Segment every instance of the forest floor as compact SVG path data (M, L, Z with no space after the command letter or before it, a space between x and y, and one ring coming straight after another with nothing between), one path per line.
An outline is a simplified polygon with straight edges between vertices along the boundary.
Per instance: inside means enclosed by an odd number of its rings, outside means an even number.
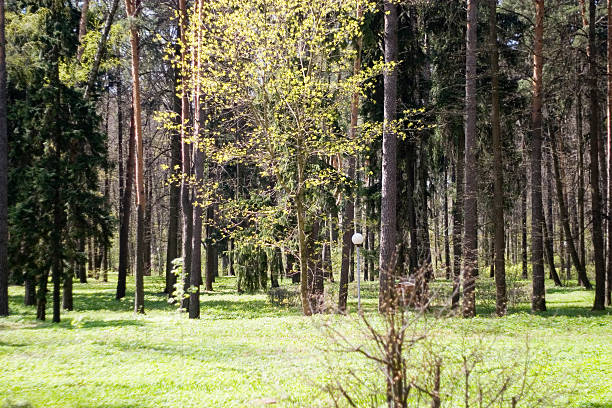
M81 407L85 408L224 407L276 406L289 407L325 407L333 405L323 387L341 377L340 372L349 366L376 383L375 365L353 353L335 353L329 350L336 345L325 328L327 323L361 340L357 313L347 317L331 314L310 318L302 317L299 308L271 305L265 293L236 295L234 278L218 278L214 293L202 293L202 318L198 321L189 320L168 303L162 293L163 281L157 277L146 278L146 316L136 316L132 313L133 291L121 302L114 299L114 275L109 282L75 283L74 312L63 312L61 324L35 322L35 309L23 306L23 288L11 287L11 317L0 320L0 405L42 407ZM548 282L547 313L531 314L525 298L513 301L508 316L500 319L492 315L492 304L484 295L478 310L479 316L470 320L455 318L429 319L434 322L429 336L439 340L437 347L461 353L460 348L479 348L490 360L495 352L508 361L522 361L527 352L531 360L526 370L535 385L533 392L548 401L558 401L559 406L587 408L612 408L612 314L590 312L593 293L574 287L555 288ZM363 287L364 307L374 317L377 299L375 283L368 282ZM354 312L356 305L354 301L355 287L351 286L349 307ZM482 278L483 284L493 287L489 278ZM443 406L460 406L451 402Z

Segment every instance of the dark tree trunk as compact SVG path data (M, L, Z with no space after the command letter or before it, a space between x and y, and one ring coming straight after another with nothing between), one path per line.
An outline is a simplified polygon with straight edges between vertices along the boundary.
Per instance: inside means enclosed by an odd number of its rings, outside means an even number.
M48 275L48 271L46 270L39 275L39 285L38 290L36 294L37 300L37 320L44 321L46 320L46 311L47 295Z
M53 141L54 145L53 150L54 175L53 180L54 187L53 200L53 229L50 236L50 257L52 273L53 293L53 316L52 320L55 324L60 322L60 291L64 274L63 264L64 252L63 243L64 221L64 214L62 202L62 167L61 156L63 143L62 142L62 131L60 127L60 115L59 108L61 105L61 92L59 74L59 54L54 58L54 76L53 80L57 90L55 98L56 105L54 109L55 119Z
M64 275L63 289L62 300L62 308L67 311L73 311L73 286L74 270L68 270Z
M606 306L612 306L612 214L612 0L608 0L607 5L607 154L607 212L608 216L607 221L607 237L608 235L607 248L608 256L607 260L606 299Z
M449 229L450 227L449 222L448 199L448 160L445 160L444 169L443 197L443 206L444 222L443 226L444 240L444 254L445 276L447 280L451 279L452 272L451 263L450 252Z
M477 63L476 59L477 45L477 0L468 0L467 7L467 31L466 54L466 92L465 109L466 113L465 130L465 186L464 209L463 274L463 317L471 317L475 315L475 277L478 266L477 238L478 221L477 206L478 182L477 175L476 104L476 69Z
M87 283L87 276L86 263L84 259L86 255L86 247L85 238L83 235L85 231L80 231L81 236L79 238L79 254L84 258L78 260L77 265L78 271L77 269L78 276L80 283L85 284Z
M144 227L143 244L144 249L143 252L143 261L144 263L143 276L151 276L152 260L151 253L152 255L152 203L152 181L149 171L149 176L145 182L145 194L147 198L146 203L144 217L144 222L143 229Z
M202 220L203 212L202 207L203 203L200 202L193 206L193 221L192 237L190 282L189 315L190 319L200 319L200 288L202 280L201 255L202 243ZM203 188L204 178L204 156L203 147L199 145L200 139L201 116L202 112L200 97L200 86L198 73L200 69L200 63L199 54L195 54L196 62L194 78L195 87L193 95L193 107L194 111L193 130L194 150L194 180L195 186L194 191L198 191ZM202 4L202 0L197 0L197 12L201 14ZM197 49L199 50L201 39L200 37L201 33L197 32ZM194 199L196 202L203 199L196 192ZM209 278L207 275L207 283Z
M89 0L83 0L81 11L81 15L79 25L78 40L80 44L77 51L77 58L80 62L83 52L83 40L87 32L87 19L89 7Z
M215 208L214 204L210 204L207 209L206 241L206 291L213 291L213 283L216 275L218 275L217 260L218 256L217 247L215 240L215 228L214 224L215 216Z
M31 272L27 272L26 275L24 284L25 288L25 292L24 303L25 306L33 306L37 304L36 293L36 281L34 277Z
M0 6L0 316L8 316L9 312L8 299L8 146L7 123L7 88L6 53L5 28L5 8L4 1L0 1Z
M603 232L602 225L602 209L601 204L599 162L599 110L597 82L597 64L596 57L597 53L596 38L596 4L595 0L589 0L589 7L589 63L590 118L589 122L590 142L591 197L592 215L592 231L593 247L595 262L595 296L593 310L605 310L605 286L606 276L604 254Z
M384 49L385 62L394 64L392 68L384 71L384 121L382 155L382 185L379 269L380 277L379 310L386 311L392 306L394 295L394 274L396 255L396 217L397 185L397 138L395 130L395 125L397 110L397 68L396 64L398 60L398 12L396 2L389 0L384 0Z
M507 297L504 250L505 246L504 215L503 162L500 121L499 90L499 83L498 74L499 68L497 38L497 0L490 0L489 26L491 84L492 90L491 96L492 102L491 118L492 128L492 141L494 153L493 163L495 172L493 207L494 229L494 273L496 285L496 311L499 317L505 315L507 307Z
M191 175L191 144L187 142L186 138L185 125L189 117L189 104L186 91L184 88L181 97L181 122L183 125L180 130L181 134L181 158L182 164L181 199L181 206L183 218L182 233L182 255L183 259L182 274L183 290L185 295L181 301L181 308L186 311L189 307L189 302L188 291L190 282L190 278L192 253L192 236L193 220L191 192L191 188L188 180ZM187 40L186 36L187 24L186 0L179 0L180 26L180 31L181 43L185 44ZM186 66L186 52L184 47L181 52L181 65Z
M463 182L464 178L464 150L465 140L464 135L458 135L457 142L456 163L454 169L454 176L456 188L456 196L453 205L453 283L452 306L454 308L458 307L460 299L460 284L462 257L463 212L464 186Z
M131 210L132 189L134 177L135 163L135 150L136 146L133 115L133 107L130 111L130 127L128 149L128 154L127 169L124 182L125 187L121 201L121 208L123 213L120 219L119 244L119 255L118 278L116 294L116 299L122 299L126 294L126 286L127 274L130 263L129 238ZM120 118L122 118L121 108L119 108L118 115L118 123L121 123ZM121 100L119 95L118 106L121 106ZM122 127L118 129L122 135Z
M554 261L554 252L552 234L549 229L549 225L545 217L543 232L544 236L545 248L545 255L546 255L549 267L550 277L554 282L555 286L562 287L562 283L556 269Z
M543 57L542 53L544 6L544 0L535 0L536 15L534 47L534 60L533 69L534 90L532 108L532 130L531 176L532 218L532 272L533 276L532 311L546 311L545 294L545 281L543 259L543 250L544 244L543 239L544 217L542 205L542 178L541 171L542 149L542 79Z

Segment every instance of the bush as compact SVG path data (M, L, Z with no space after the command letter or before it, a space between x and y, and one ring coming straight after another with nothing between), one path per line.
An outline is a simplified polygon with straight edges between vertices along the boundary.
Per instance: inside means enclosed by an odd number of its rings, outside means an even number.
M274 305L279 306L296 307L301 305L300 292L295 288L279 287L270 289L267 293L269 302Z

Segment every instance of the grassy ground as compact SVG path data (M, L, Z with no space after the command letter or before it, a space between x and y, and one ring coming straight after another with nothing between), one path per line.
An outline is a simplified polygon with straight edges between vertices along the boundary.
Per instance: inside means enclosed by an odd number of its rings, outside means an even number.
M329 399L319 386L335 378L340 366L367 367L368 363L353 354L330 355L322 351L328 347L330 340L321 328L321 321L330 321L356 336L356 318L330 315L313 319L302 317L298 308L272 306L264 294L236 295L232 278L220 278L215 293L202 295L202 320L192 322L177 313L161 294L162 280L151 278L147 281L146 316L136 316L131 312L133 291L121 302L114 300L114 283L75 284L75 312L64 313L60 325L35 322L35 309L23 307L23 289L16 287L10 288L12 317L0 320L0 400L27 401L34 407L233 407L260 406L272 401L283 407L330 407ZM511 353L528 341L535 363L528 369L539 376L537 387L562 398L562 406L612 408L612 314L590 312L593 293L570 287L547 290L548 312L536 315L529 313L529 305L518 300L507 317L500 319L491 316L491 302L481 304L478 317L468 321L456 318L444 318L432 333L446 343L484 342L494 348L500 345L510 359L519 359ZM372 311L376 303L376 287L369 283L364 286L365 308Z

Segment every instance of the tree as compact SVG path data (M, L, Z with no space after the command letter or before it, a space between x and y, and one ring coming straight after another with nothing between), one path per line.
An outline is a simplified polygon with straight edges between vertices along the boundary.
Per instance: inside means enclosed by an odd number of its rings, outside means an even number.
M140 0L126 0L126 9L128 17L130 20L130 31L131 57L134 131L136 158L136 168L135 175L138 218L137 229L136 269L135 278L136 285L134 309L136 313L144 313L144 284L143 277L145 273L144 268L144 218L146 206L146 198L144 188L144 163L142 133L143 131L142 122L139 69L140 60L139 53L139 34L137 25L135 19L137 19L140 11Z
M542 153L542 93L543 49L544 0L535 0L535 7L536 14L533 62L533 93L531 123L532 146L531 159L531 191L532 213L532 272L533 276L532 311L546 311L545 295L544 254L543 230L544 226L544 217L542 205L542 177L541 173Z
M496 289L496 311L499 316L505 315L507 306L507 300L505 270L505 236L503 174L503 168L499 104L499 80L498 76L499 66L499 56L497 42L497 0L489 0L489 27L490 62L491 82L491 109L492 141L494 153L494 196L493 201L495 275Z
M397 137L396 133L397 97L398 31L398 6L393 0L384 0L384 59L387 66L384 72L384 112L382 162L382 183L380 245L379 262L380 275L379 310L386 311L392 306L394 295L394 276L396 253L396 240L397 172Z
M4 1L0 1L0 316L8 316L9 312L8 299L8 149L7 126L7 85L6 56L5 21L5 8Z
M476 110L476 95L477 63L476 59L477 45L477 0L468 0L467 6L466 61L466 91L465 110L466 114L465 125L465 180L464 203L464 230L463 253L463 317L471 317L475 316L475 277L477 273L478 263L477 241L478 235L478 225L477 200L478 190L477 167Z
M595 296L593 310L605 310L605 286L606 278L602 222L602 213L600 186L599 157L599 110L597 76L597 63L596 58L597 54L596 35L596 0L589 0L589 39L588 46L589 66L588 70L590 115L589 119L590 147L590 165L591 175L590 179L591 189L592 223L592 234L595 265Z
M608 152L607 161L607 179L608 183L607 190L608 195L607 199L608 209L608 215L612 214L612 0L608 0L607 5L607 148ZM607 277L606 302L607 306L612 306L612 221L608 218L607 225L608 245L607 250L608 254L607 263Z

